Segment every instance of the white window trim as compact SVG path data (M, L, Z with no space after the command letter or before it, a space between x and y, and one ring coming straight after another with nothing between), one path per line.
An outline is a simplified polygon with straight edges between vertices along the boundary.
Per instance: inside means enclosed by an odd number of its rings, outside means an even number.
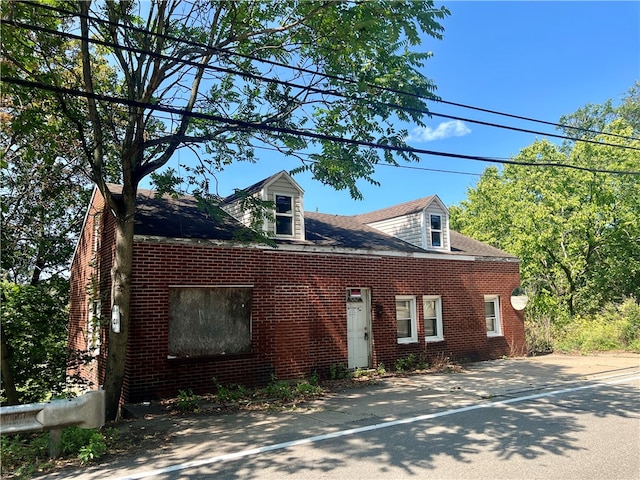
M426 303L431 301L435 301L436 324L436 328L438 333L434 336L429 336L425 335L425 342L436 342L444 340L443 330L442 313L442 300L441 296L435 295L423 295L423 321L426 321L427 318L425 309Z
M490 302L494 302L495 318L495 326L494 330L490 331L486 331L488 337L497 337L502 336L502 326L500 304L500 299L499 295L484 295L484 303ZM486 329L486 314L485 316L485 331Z
M398 344L416 343L418 342L417 323L417 315L416 300L416 296L400 295L395 297L396 302L399 301L410 301L411 329L412 334L411 337L397 338ZM396 328L397 326L397 316L396 314Z
M295 218L296 208L296 196L290 194L273 192L274 212L274 218L273 231L276 237L281 238L295 238L296 226ZM287 234L277 233L277 216L289 217L291 218L292 234ZM277 196L287 197L291 198L291 213L277 213Z
M444 233L443 235L444 227L444 217L442 214L429 212L428 217L429 235L428 237L431 248L436 249L440 249L444 248ZM432 225L431 220L432 216L440 218L440 229L434 229L430 226ZM440 246L433 245L433 233L440 233Z

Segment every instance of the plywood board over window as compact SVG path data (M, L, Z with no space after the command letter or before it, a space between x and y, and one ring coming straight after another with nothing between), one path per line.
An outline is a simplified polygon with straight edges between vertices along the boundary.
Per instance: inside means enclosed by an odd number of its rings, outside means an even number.
M168 352L170 356L188 357L249 353L251 349L251 319L252 287L171 287L169 297L169 341Z

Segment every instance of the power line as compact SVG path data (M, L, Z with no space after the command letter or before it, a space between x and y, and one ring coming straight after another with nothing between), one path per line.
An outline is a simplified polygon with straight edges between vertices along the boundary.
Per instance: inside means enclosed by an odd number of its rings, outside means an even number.
M64 14L75 16L82 16L90 20L152 36L216 52L260 62L270 65L319 76L329 79L352 84L358 84L358 81L330 74L324 73L271 60L257 58L253 56L203 44L189 40L149 31L139 27L123 25L119 23L47 5L31 2L24 2L33 6ZM536 119L529 117L511 114L449 101L443 100L436 96L427 96L367 83L368 87L392 93L409 96L423 100L428 100L459 107L531 122L539 123L565 129L569 129L577 131L599 135L607 135L622 138L628 140L639 140L638 138L626 136L614 133L609 133ZM511 127L452 116L447 116L433 112L422 112L436 116L481 124L489 126L514 130L566 139L573 141L587 141L586 139L582 139ZM590 143L603 144L593 141Z
M478 177L482 176L482 172L467 172L451 170L430 168L431 167L422 167L411 165L406 165L382 163L380 164L376 164L376 166L380 166L394 168L406 169L430 172L452 174L472 176ZM252 148L279 152L278 149L261 145L252 145ZM320 162L309 158L305 160L300 159L302 162L319 163ZM311 156L307 153L296 153L298 155Z
M574 138L563 135L539 131L456 116L444 114L427 110L374 100L363 99L347 95L339 91L322 89L245 72L218 66L206 65L187 59L176 59L167 55L124 45L119 45L103 40L92 38L85 38L79 35L73 34L35 25L15 21L11 23L20 28L30 29L79 41L86 41L100 45L119 49L133 53L138 53L161 59L173 61L188 65L252 79L258 81L272 83L313 93L325 94L356 101L364 100L368 102L405 111L455 120L492 127L562 139L613 147L640 151L640 147L635 147L627 145L612 144L587 138ZM599 132L603 135L620 136L618 135ZM204 48L212 48L200 44ZM407 92L396 92L405 94ZM94 19L100 21L101 19Z
M265 124L260 124L203 113L186 111L171 107L87 92L62 87L58 87L32 81L10 77L4 77L3 81L17 85L45 90L78 97L83 97L113 103L153 110L223 123L251 130L266 131L274 133L282 133L290 135L298 135L314 139L384 150L389 151L429 155L500 164L510 164L522 166L549 167L565 168L596 173L601 173L627 175L640 175L640 171L627 171L603 169L553 162L520 161L436 151L350 139L301 130L296 130Z

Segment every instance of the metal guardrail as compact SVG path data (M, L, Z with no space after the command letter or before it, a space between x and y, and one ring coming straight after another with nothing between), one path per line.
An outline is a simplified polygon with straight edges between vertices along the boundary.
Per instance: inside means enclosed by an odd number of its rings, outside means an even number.
M59 452L60 428L74 425L83 428L101 428L105 423L105 390L95 390L87 393L79 397L70 399L54 400L50 402L0 407L0 434L45 431L51 431L49 448L51 456L57 456Z

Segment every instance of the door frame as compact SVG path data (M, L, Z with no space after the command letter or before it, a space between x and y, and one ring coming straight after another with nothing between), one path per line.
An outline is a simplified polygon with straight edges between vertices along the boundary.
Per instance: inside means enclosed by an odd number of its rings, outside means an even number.
M372 334L371 289L367 287L351 287L346 289L346 297L347 329L347 356L349 368L372 368L373 355L372 354ZM365 313L365 328L367 359L367 366L350 366L349 344L348 331L348 310L350 305L353 304L362 305ZM356 295L359 291L359 296Z

